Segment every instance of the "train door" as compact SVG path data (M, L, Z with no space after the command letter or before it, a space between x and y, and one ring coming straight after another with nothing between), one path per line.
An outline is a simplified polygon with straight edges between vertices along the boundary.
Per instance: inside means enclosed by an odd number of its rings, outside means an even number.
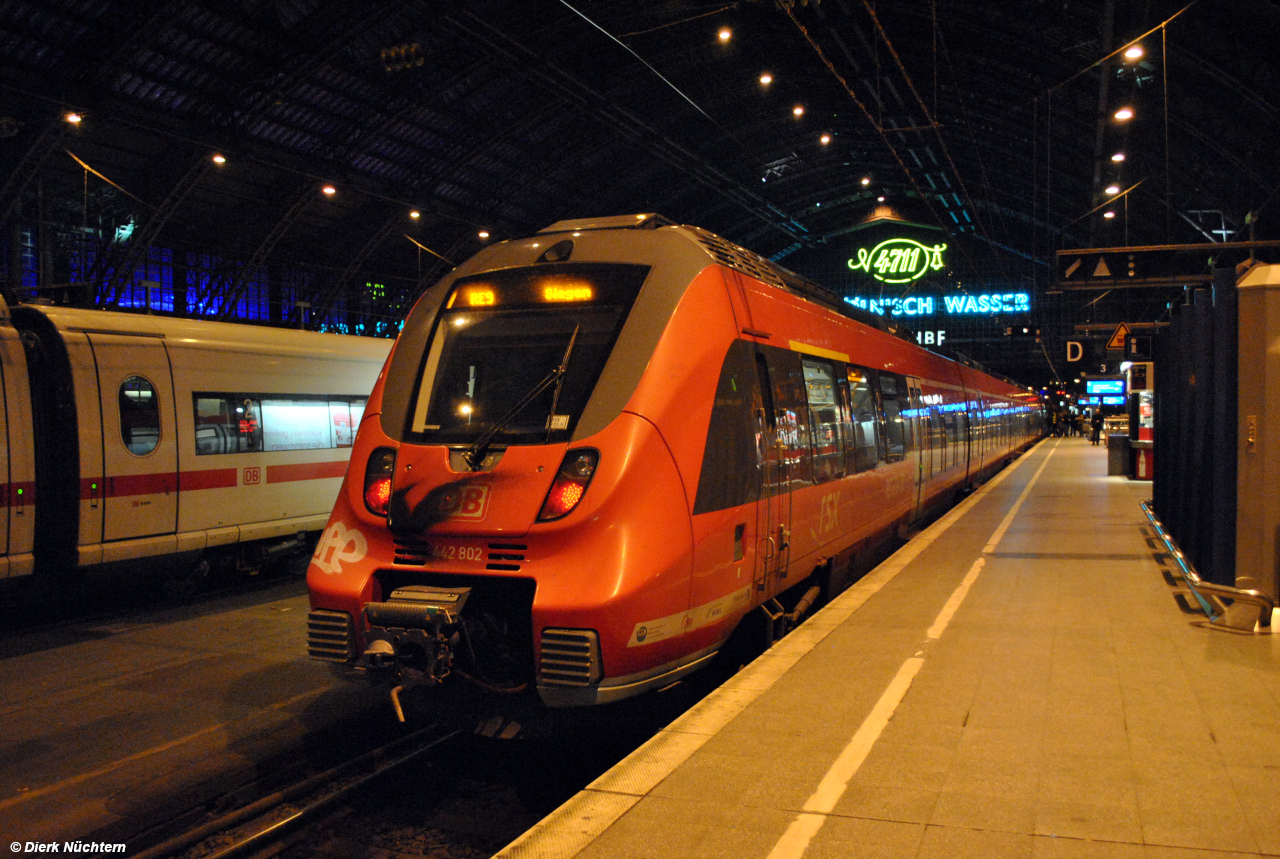
M904 413L907 418L907 434L915 440L915 484L912 516L913 520L920 515L925 496L924 492L933 455L929 429L928 417L924 409L921 382L918 378L907 376L906 381L909 403L909 407Z
M785 578L789 561L792 508L792 486L797 464L794 456L798 431L796 414L778 403L775 394L775 376L778 368L772 368L764 350L758 350L755 357L763 404L756 415L758 454L762 467L761 497L757 505L757 548L754 581L757 593L769 591L781 578Z
M4 494L0 499L0 552L0 579L8 576L9 533L12 505L10 497L12 493L9 464L11 445L8 430L6 398L0 400L0 439L4 444L3 455L0 455L0 490ZM0 357L4 358L4 363L0 363L0 390L4 390L8 352L0 345ZM0 331L0 339L4 336Z
M17 330L7 324L0 323L0 444L4 445L0 457L0 578L14 577L32 573L34 566L33 546L34 542L34 455L29 391L24 352ZM6 310L0 298L0 311Z
M157 338L93 333L89 335L96 362L103 428L104 490L103 542L175 533L178 506L176 420L171 371L163 340Z

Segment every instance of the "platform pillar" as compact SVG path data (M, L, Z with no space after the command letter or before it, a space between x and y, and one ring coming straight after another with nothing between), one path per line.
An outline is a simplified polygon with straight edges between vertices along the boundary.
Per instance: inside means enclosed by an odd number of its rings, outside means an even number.
M1274 599L1280 598L1280 493L1275 490L1280 474L1280 265L1255 265L1238 282L1239 322L1237 477L1237 517L1236 586L1260 591Z

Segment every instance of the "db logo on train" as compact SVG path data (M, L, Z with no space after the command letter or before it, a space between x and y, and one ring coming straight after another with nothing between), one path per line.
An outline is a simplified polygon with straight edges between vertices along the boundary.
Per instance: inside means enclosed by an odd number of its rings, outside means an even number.
M242 481L243 485L253 485L260 484L261 480L261 473L259 467L244 467L243 472Z
M442 514L450 518L472 520L480 520L484 518L489 497L489 486L476 484L451 487L442 495L438 503L438 508Z

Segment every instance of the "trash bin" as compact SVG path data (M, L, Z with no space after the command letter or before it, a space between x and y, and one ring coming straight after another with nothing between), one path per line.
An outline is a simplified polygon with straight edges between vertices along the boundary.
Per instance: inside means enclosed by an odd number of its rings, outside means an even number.
M1128 434L1114 433L1107 436L1108 463L1108 476L1129 476L1129 459L1130 455Z
M1139 480L1153 480L1153 440L1132 440L1131 444L1134 462L1131 478Z

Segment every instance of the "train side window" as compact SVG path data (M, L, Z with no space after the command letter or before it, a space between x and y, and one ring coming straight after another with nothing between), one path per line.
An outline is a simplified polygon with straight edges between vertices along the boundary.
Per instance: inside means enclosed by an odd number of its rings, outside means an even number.
M763 410L754 357L754 344L736 339L728 349L720 371L708 428L693 513L697 514L734 507L756 500L760 495L767 451L762 451L759 439L761 432L757 422Z
M790 488L813 481L813 460L810 443L810 423L804 371L799 353L778 349L770 350L769 375L773 385L772 397L775 408L775 437L780 449L784 473L782 477Z
M813 478L816 483L826 482L844 476L839 431L839 405L837 399L833 365L829 362L801 359L809 411L811 452L813 459Z
M263 449L263 438L260 402L254 398L236 394L195 393L193 397L194 406L196 454L203 455L255 452Z
M330 423L330 447L335 448L351 447L363 413L366 402L365 398L353 401L329 401Z
M764 411L764 429L773 429L776 425L776 415L767 361L763 353L757 352L755 356L758 381L762 395L762 404Z
M333 438L330 408L328 402L302 398L262 398L261 403L263 445L267 451L325 449L333 446Z
M939 453L940 467L945 468L947 464L947 453L946 449L948 440L945 433L943 417L939 407L935 406L928 409L928 418L930 426L929 432L932 437L931 447Z
M902 412L908 409L910 405L908 390L903 378L894 374L881 373L879 378L880 382L880 396L884 417L885 457L887 462L896 462L902 460L913 448L910 429Z
M849 366L847 373L851 402L853 437L845 443L852 447L855 470L860 472L876 468L879 461L879 429L874 392L875 381L873 371Z
M122 441L130 453L141 456L149 455L158 446L160 438L160 410L156 389L149 381L139 375L131 375L122 382L119 391L119 407Z
M193 395L196 454L201 455L248 453L272 451L351 448L368 399L302 394L261 395L238 392L198 392Z

